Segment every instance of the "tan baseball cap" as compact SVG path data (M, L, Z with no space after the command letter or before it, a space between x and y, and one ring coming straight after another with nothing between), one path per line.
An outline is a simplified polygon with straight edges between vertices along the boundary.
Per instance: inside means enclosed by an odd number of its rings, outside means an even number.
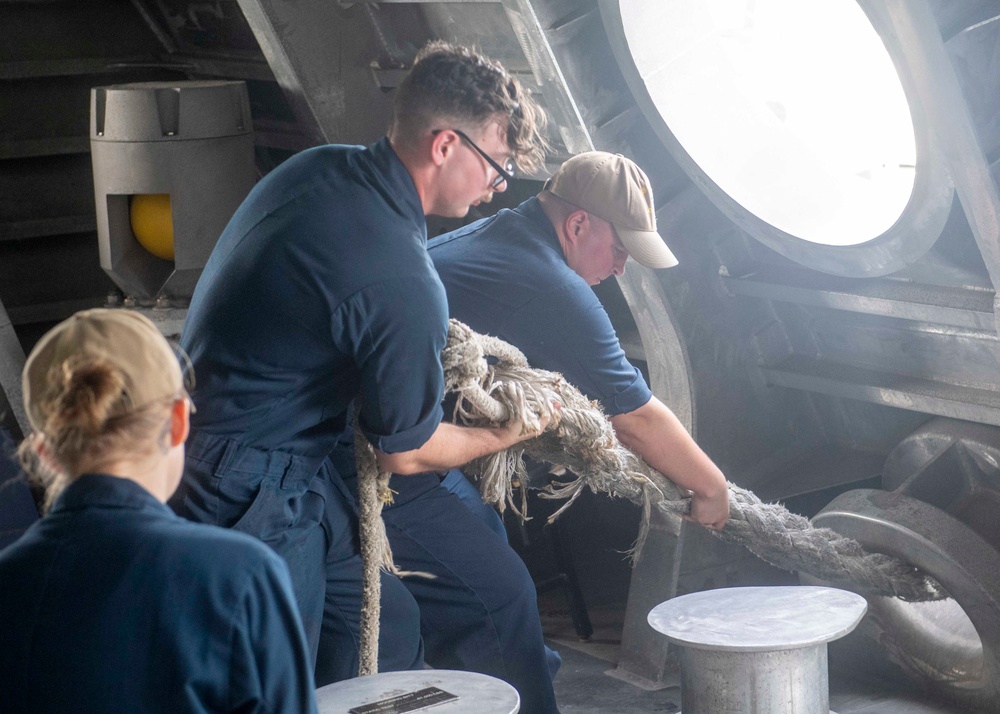
M30 423L37 430L41 430L47 420L42 408L52 384L52 373L69 359L79 354L106 359L121 370L125 383L125 391L133 411L155 402L180 394L183 386L183 377L177 355L150 320L138 313L122 309L93 309L77 313L59 324L43 336L28 356L22 375L23 399Z
M644 266L657 269L676 266L678 262L657 231L652 192L648 178L638 165L624 156L601 151L593 151L580 154L567 160L544 186L548 191L568 202L612 224L629 255Z

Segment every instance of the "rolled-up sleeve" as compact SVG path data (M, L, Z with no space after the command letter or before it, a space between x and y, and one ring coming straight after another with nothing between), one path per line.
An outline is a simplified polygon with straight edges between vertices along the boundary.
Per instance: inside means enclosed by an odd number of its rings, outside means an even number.
M426 273L402 279L380 282L369 286L346 301L340 322L351 334L346 339L354 351L353 357L361 372L359 421L362 430L374 447L385 453L397 453L419 448L431 437L443 418L442 402L444 383L440 355L447 338L447 304L444 290L436 275Z

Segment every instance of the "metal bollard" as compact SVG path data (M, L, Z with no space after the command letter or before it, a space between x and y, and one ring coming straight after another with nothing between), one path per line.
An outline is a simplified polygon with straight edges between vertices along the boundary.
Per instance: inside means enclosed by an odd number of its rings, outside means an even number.
M829 685L827 643L851 632L868 609L864 597L846 591L824 587L735 587L698 592L666 601L649 612L648 623L680 647L681 675L681 701L683 714L829 714Z
M316 690L318 714L387 714L407 712L432 708L436 714L517 714L520 708L519 693L508 683L481 673L447 670L422 670L379 673L329 684Z

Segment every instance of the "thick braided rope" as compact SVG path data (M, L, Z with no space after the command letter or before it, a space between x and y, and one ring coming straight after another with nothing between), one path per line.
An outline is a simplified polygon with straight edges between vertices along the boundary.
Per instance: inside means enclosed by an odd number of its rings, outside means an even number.
M526 475L521 455L567 468L573 475L572 480L551 484L543 496L567 501L548 520L559 517L586 488L639 503L643 510L642 527L634 551L641 550L653 507L677 520L690 510L689 495L622 445L598 403L589 400L559 374L530 368L520 351L497 338L480 335L458 321L451 320L448 342L442 354L446 391L457 396L454 417L467 426L496 426L519 422L528 429L537 430L540 414L549 414L550 426L544 433L505 451L476 460L462 469L478 478L483 500L525 515ZM831 530L813 527L806 518L792 513L779 504L763 503L751 492L730 483L730 517L722 531L710 531L725 541L741 544L762 559L784 570L806 572L828 582L837 583L871 595L897 597L910 601L941 600L948 596L935 580L913 566L889 555L866 552L860 544ZM382 503L391 499L385 474L379 474L372 450L358 429L358 468L361 492L361 525L365 578L362 618L362 674L376 672L378 632L378 570L382 568L395 572L380 516ZM558 414L549 413L552 398L563 404ZM515 502L514 490L520 490L520 498Z
M388 487L389 474L379 471L373 449L355 423L355 445L358 474L359 504L359 533L363 566L362 589L362 605L360 629L359 676L377 673L380 604L381 590L381 569L395 570L381 514L383 504L391 500L391 494Z
M496 338L480 341L480 362L488 355L494 359L484 375L477 369L465 369L455 381L454 391L467 398L479 389L505 405L513 418L522 418L525 409L535 408L535 399L551 394L563 404L556 426L509 453L491 455L475 461L467 471L479 476L485 501L518 509L513 499L514 483L524 483L521 451L536 460L564 466L574 475L572 480L551 485L546 496L568 500L551 518L557 518L586 488L639 503L647 517L652 507L678 518L691 508L688 495L618 442L614 429L596 402L592 402L557 374L529 368L523 356L508 345L495 351ZM802 571L826 581L841 584L871 595L898 597L910 601L940 600L948 596L937 582L915 567L887 554L867 553L860 544L829 529L814 528L805 517L792 513L779 504L762 503L752 492L730 484L730 519L717 536L726 541L740 544L771 564L790 571ZM461 343L463 359L473 359L469 345L478 339L469 328L453 321L446 355L453 342ZM483 424L471 402L457 405L456 414L469 425ZM644 518L636 549L641 549L649 519ZM513 392L527 397L510 402L507 395Z
M784 570L805 572L822 580L841 584L869 595L892 596L908 601L928 601L946 599L948 595L936 580L904 561L886 554L866 552L859 543L830 529L813 527L806 518L790 512L779 504L763 503L750 491L730 485L731 519L719 535L723 540L743 545L759 557Z

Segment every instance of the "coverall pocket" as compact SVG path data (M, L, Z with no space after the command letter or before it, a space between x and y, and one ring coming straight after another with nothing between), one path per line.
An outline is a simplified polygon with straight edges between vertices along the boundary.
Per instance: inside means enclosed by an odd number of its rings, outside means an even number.
M281 490L275 480L266 479L261 481L245 510L231 521L231 528L254 536L266 541L269 534L286 529L291 524L285 512L285 502L290 496L281 493ZM230 506L232 515L235 511L236 502L230 501L225 494L227 484L224 478L219 486L220 500Z
M262 480L254 493L251 486L227 482L231 479L223 477L219 485L220 500L230 512L230 528L253 536L266 543L289 560L296 560L296 549L305 547L317 537L323 537L322 523L324 506L324 499L318 494L308 490L304 485L299 488L282 487L279 478L269 477ZM243 507L241 513L236 509L241 495ZM251 495L250 503L246 506L246 495Z

